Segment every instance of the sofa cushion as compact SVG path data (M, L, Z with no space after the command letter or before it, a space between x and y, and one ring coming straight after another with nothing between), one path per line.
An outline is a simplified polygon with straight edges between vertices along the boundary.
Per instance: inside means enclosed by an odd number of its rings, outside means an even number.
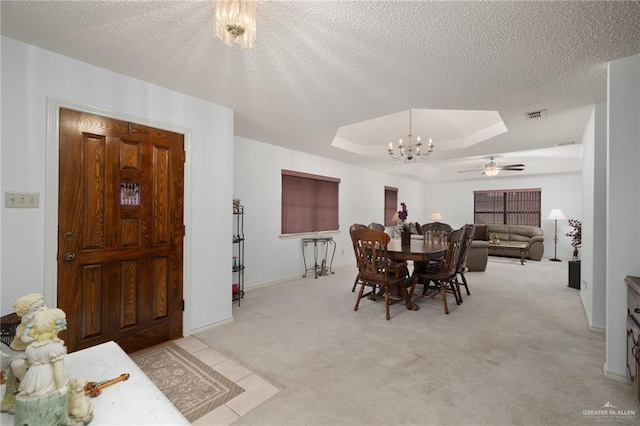
M528 237L527 240L532 237L537 236L542 236L543 232L541 228L532 226L509 225L509 233L518 235Z
M509 234L509 229L510 225L498 224L491 224L487 225L487 231L490 235L492 233L499 234Z
M530 241L530 237L528 236L515 233L510 233L508 239L508 241L517 242L523 242L527 243Z

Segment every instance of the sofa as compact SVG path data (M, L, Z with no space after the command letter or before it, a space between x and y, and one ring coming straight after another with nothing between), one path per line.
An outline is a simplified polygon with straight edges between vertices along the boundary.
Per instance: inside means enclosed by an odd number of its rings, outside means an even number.
M488 260L488 251L489 243L483 233L482 236L481 234L482 240L478 240L475 236L467 255L466 266L468 271L485 271ZM417 222L411 226L412 233L411 238L414 239L423 239L424 237L422 231L424 228ZM437 222L432 222L445 227L450 225Z
M485 271L488 261L488 254L489 242L485 240L479 240L474 238L474 239L471 243L468 254L467 253L466 266L468 271Z
M531 260L540 261L543 256L544 248L544 241L543 232L540 227L519 225L514 225L492 224L484 225L476 224L476 231L474 239L478 240L487 241L487 246L491 239L491 235L494 234L500 242L526 242L529 246L525 257ZM493 255L513 257L520 257L520 252L513 250L496 248L494 247L488 247L488 254Z

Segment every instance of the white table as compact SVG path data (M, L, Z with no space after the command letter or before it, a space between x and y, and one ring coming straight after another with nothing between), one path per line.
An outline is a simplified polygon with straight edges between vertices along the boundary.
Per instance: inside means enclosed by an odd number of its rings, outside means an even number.
M130 373L129 379L106 388L102 392L98 397L90 398L94 405L94 416L89 426L98 425L189 425L188 421L122 349L114 342L109 342L69 354L65 358L65 363L69 376L81 377L88 381L98 382L115 378L124 373ZM0 422L3 426L13 424L13 416L6 413L1 413Z

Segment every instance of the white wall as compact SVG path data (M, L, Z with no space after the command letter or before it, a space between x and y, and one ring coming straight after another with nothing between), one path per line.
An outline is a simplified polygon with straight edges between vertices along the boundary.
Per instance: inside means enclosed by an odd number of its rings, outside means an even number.
M234 147L234 167L233 196L240 199L245 208L244 228L245 232L245 288L284 279L302 276L303 266L300 236L294 237L281 237L281 170L285 169L333 177L341 179L339 190L339 218L340 232L331 235L336 243L336 252L333 266L355 262L348 228L353 223L368 224L372 222L384 223L384 186L398 187L398 201L407 203L410 221L418 220L423 202L423 191L421 183L383 174L363 168L247 139L236 137ZM307 251L307 264L312 255L312 251Z
M46 264L55 261L55 247L52 258L45 259L45 234L56 230L45 230L47 204L57 204L57 193L46 193L49 183L45 182L46 160L47 142L47 97L55 97L76 104L96 107L142 123L152 123L160 127L185 129L187 134L186 201L185 222L188 228L185 243L185 285L188 317L184 321L193 329L229 318L231 314L230 292L231 218L233 144L233 112L229 109L93 66L3 37L1 41L2 115L2 191L36 192L40 194L40 208L34 209L2 209L1 313L9 313L16 298L31 291L45 294Z
M581 258L581 297L590 328L604 331L606 324L606 243L606 179L606 103L602 103L595 106L584 132L582 140L583 148L583 218Z
M582 209L581 187L582 183L580 173L567 173L550 175L528 176L507 175L490 178L483 176L470 180L425 184L424 195L425 203L424 207L425 217L432 212L437 211L442 213L444 222L448 223L455 228L468 223L473 223L473 215L474 203L473 190L491 190L525 188L541 188L542 194L541 206L542 212L541 227L544 233L544 258L551 258L554 254L554 221L545 219L554 207L560 208L568 219L581 219ZM567 260L571 259L573 250L570 243L570 238L563 235L571 230L567 221L558 221L558 235L557 254L558 258Z
M626 275L640 276L640 100L640 55L629 57L610 62L608 66L608 110L607 121L608 125L607 148L607 219L606 242L607 251L606 268L606 362L603 370L609 377L626 378L626 307L627 291L623 281Z

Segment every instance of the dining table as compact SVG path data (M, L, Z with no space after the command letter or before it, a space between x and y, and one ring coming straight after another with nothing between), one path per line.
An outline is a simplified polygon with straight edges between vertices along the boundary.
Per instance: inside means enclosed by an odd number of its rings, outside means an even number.
M410 245L404 246L401 243L401 238L393 239L387 244L388 257L392 260L397 261L429 261L441 258L445 255L449 242L437 240L426 240L419 238L412 238L410 241Z
M426 262L444 257L448 247L448 242L437 240L428 240L421 238L412 238L409 245L401 245L401 238L391 239L387 246L387 254L388 258L394 261L422 261ZM418 306L407 297L406 301L408 310L418 310Z

